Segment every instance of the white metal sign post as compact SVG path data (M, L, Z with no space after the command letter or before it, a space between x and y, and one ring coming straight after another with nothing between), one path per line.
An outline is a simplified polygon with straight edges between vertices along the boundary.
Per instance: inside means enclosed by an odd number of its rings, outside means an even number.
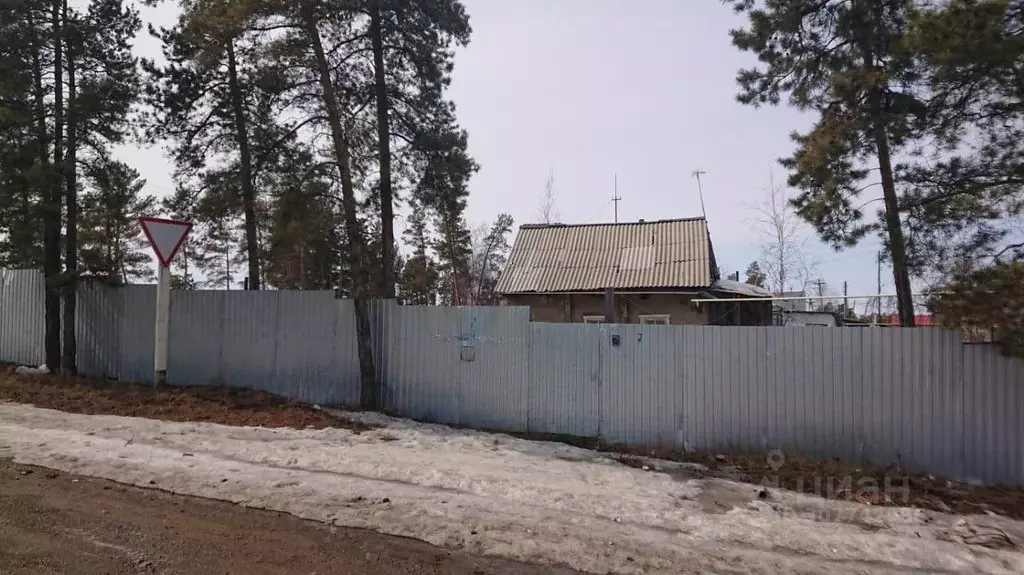
M168 347L168 336L170 297L170 264L185 240L192 227L192 223L165 219L144 217L139 219L142 228L158 259L158 285L156 303L156 319L154 365L155 374L154 381L157 386L166 384Z

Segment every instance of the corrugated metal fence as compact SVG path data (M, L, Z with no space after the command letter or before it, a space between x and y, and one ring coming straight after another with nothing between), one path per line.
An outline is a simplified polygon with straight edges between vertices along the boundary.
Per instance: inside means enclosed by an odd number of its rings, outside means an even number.
M603 437L609 441L680 449L764 451L771 449L885 465L899 460L903 466L944 476L1007 483L1024 484L1024 362L1003 358L990 346L964 345L957 333L932 329L807 328L604 325L563 325L531 323L526 308L407 307L376 301L371 310L375 359L388 409L408 417L483 428ZM331 292L248 292L200 291L172 293L169 380L182 385L226 384L263 389L305 401L332 404L357 404L359 381L351 301L335 300ZM149 285L121 289L83 288L79 305L79 361L82 372L138 381L151 380L155 289ZM35 272L0 272L0 360L34 364L42 362L42 283Z
M169 340L168 379L179 385L221 384L261 389L307 402L331 404L358 404L359 378L352 302L336 299L331 291L304 292L172 291ZM83 374L145 382L152 382L155 329L155 286L132 286L116 289L99 286L83 286L79 291L77 318L78 367ZM43 284L41 275L34 271L0 271L0 361L39 366L43 361Z

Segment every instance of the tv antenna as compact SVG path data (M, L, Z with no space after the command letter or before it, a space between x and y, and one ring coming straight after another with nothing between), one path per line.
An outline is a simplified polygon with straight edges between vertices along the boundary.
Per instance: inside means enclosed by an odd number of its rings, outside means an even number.
M623 199L618 195L617 190L617 174L614 175L613 192L613 196L611 201L614 203L614 222L617 223L618 221L618 202Z
M707 173L701 169L697 169L692 172L693 177L696 179L698 186L698 190L702 211L702 215L706 220L706 211L705 209L702 191L701 176Z

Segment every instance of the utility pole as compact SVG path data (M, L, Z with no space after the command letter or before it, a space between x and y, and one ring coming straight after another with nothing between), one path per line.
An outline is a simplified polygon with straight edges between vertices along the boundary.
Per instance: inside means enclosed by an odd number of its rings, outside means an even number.
M848 282L844 280L843 285L843 289L844 301L843 306L844 310L843 311L844 315L850 314L849 313L848 287Z
M824 308L824 303L822 299L821 299L824 295L824 287L825 283L822 278L819 278L814 281L814 283L817 287L817 294L819 299L817 301L818 311L822 311Z
M618 196L617 189L617 174L614 175L613 194L612 201L614 204L614 220L616 224L618 221L618 203L622 198Z
M706 212L703 199L701 179L700 180L701 176L707 173L701 169L697 169L692 172L693 177L697 180L699 196L700 201L702 210L702 215L706 220Z

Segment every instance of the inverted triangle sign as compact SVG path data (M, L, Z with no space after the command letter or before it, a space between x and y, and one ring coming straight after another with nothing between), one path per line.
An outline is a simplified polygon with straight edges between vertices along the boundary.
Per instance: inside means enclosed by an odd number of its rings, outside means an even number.
M158 218L142 217L140 221L142 228L160 263L164 267L168 267L183 243L192 227L192 223Z

